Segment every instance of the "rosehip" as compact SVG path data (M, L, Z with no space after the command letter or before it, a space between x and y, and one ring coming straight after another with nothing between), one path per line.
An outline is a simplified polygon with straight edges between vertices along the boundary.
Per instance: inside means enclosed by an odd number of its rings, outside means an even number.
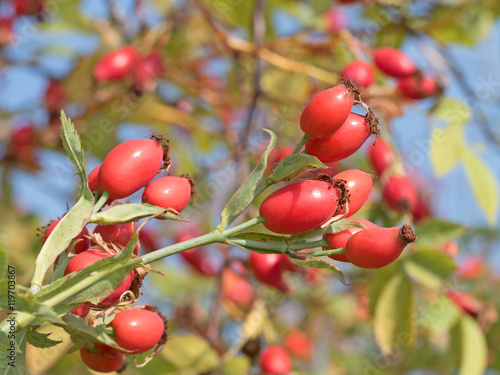
M413 61L405 54L400 50L388 47L380 47L375 51L374 55L374 59L375 63L380 70L387 75L393 77L400 78L409 76L413 75L416 71L416 67Z
M336 180L343 180L347 182L347 188L350 195L349 206L349 211L346 217L349 217L353 215L360 209L367 199L371 190L373 182L372 177L366 172L356 169L352 169L341 172L333 177ZM347 209L344 208L338 207L335 216L343 214Z
M80 233L74 238L75 242L74 253L79 254L87 250L90 246L89 233L86 227L83 227ZM45 231L42 243L45 243L48 238L57 225L62 219L58 219L49 224L49 225Z
M458 268L457 273L460 278L469 280L474 279L482 275L486 272L487 268L485 261L481 256L469 256L462 261Z
M154 251L159 248L158 244L157 243L157 234L149 229L147 228L143 228L139 233L139 238L141 246L143 253L148 253Z
M17 15L38 15L42 13L44 9L44 0L11 0L13 6Z
M65 92L64 88L61 83L57 81L51 80L48 85L45 94L44 101L48 111L52 113L58 113L61 109L65 96Z
M166 327L162 318L154 312L146 309L130 309L118 312L109 325L113 328L115 342L122 348L131 351L132 353L123 352L127 354L137 354L145 352L155 347L163 335Z
M294 356L300 359L305 361L309 361L313 356L314 344L307 334L300 330L294 329L283 339L283 344L286 349Z
M316 157L321 161L325 163L340 161L355 153L363 144L373 132L374 134L378 131L366 121L366 117L354 113L350 113L347 119L337 132L330 136L322 139L310 138L305 145L305 149L308 154Z
M290 184L270 194L262 203L260 207L260 215L265 219L264 226L273 232L285 234L291 234L307 232L318 228L330 219L334 214L337 208L339 199L339 195L336 189L328 182L316 180L305 180Z
M263 350L261 353L259 362L262 372L266 374L280 375L284 375L289 374L292 368L292 362L290 356L287 351L280 346L274 345L275 346L270 346Z
M373 269L384 267L396 260L408 244L416 240L416 236L412 229L409 225L406 224L401 227L385 228L372 228L363 230L353 234L349 239L345 247L345 253L349 261L353 264L361 268Z
M124 78L131 73L136 61L137 51L134 46L125 46L123 47L105 54L94 68L93 73L94 77L100 82L120 80Z
M254 252L250 252L249 263L254 275L258 280L279 290L285 290L287 287L283 279L282 254L262 254Z
M477 317L478 313L481 311L483 303L473 295L464 291L456 290L451 290L446 293L448 298L457 306L465 312L473 317Z
M100 164L91 171L88 176L88 184L89 188L92 192L97 191L99 190L98 181L98 174L102 164Z
M406 176L391 176L385 183L383 190L383 198L391 208L395 210L412 212L417 204L417 194L412 182Z
M103 258L111 256L111 254L105 251L96 248L92 248L81 253L72 258L67 265L64 274L65 276L71 273L87 267L93 264ZM124 292L130 289L133 280L135 275L135 271L131 271L126 277L122 284L109 295L98 303L96 307L105 307L111 305L119 300L119 299ZM93 307L95 305L89 304Z
M134 139L120 144L111 150L104 160L98 174L98 185L101 191L108 191L111 199L117 199L124 198L134 193L149 183L155 176L158 172L162 164L164 155L163 147L155 141L150 139Z
M96 234L100 234L104 242L118 244L126 246L133 236L136 228L135 221L130 223L121 224L103 225L97 225L93 233Z
M124 367L125 361L123 354L114 348L104 344L95 342L95 348L92 352L84 345L80 350L80 355L84 364L91 369L98 372L112 372L117 371Z
M251 285L249 281L245 278L241 276L233 270L229 268L223 269L221 285L222 296L227 299L238 305L243 306L247 306L251 304L254 300L254 293Z
M136 83L136 87L140 90L149 89L155 87L155 82L162 73L164 68L163 60L160 54L156 51L151 53L145 57L139 59L135 65L134 74Z
M376 172L379 176L394 162L395 158L394 152L392 150L389 146L383 139L379 138L376 142L376 144L368 146L368 154L370 162Z
M418 222L430 217L432 217L432 213L427 200L426 200L421 196L417 196L417 200L414 208L412 212L414 222Z
M13 40L14 35L13 30L13 22L14 20L12 16L7 17L3 16L0 16L0 46L4 46L10 44Z
M346 82L321 92L312 99L302 112L300 120L300 125L303 132L315 138L324 138L332 135L342 126L350 114L355 96L355 88L346 81Z
M417 100L426 98L437 94L439 90L439 86L434 78L425 76L421 77L416 75L403 78L399 80L398 87L400 91L404 96L408 98Z
M347 65L343 70L341 76L354 81L359 85L366 88L373 84L375 80L375 75L373 69L371 65L363 61L356 61Z
M89 306L85 304L80 304L80 305L76 307L73 311L73 314L82 318L85 318L88 314L90 311L90 306Z
M170 209L180 213L188 204L192 195L192 184L189 179L175 176L166 176L153 181L146 187L142 196L142 202L147 203L167 209Z
M339 8L333 7L325 12L325 18L326 30L332 33L337 33L343 29L347 28L347 17L344 11Z

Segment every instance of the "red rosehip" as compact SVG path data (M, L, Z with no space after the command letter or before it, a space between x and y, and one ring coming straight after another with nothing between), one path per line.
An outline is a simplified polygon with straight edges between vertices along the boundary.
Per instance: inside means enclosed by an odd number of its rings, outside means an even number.
M439 86L434 78L426 76L422 77L415 75L413 76L405 77L399 80L398 87L403 96L408 98L417 100L426 98L437 94L439 90Z
M304 332L296 329L295 329L288 333L283 340L283 344L286 349L294 356L300 359L305 361L309 361L313 356L314 344L310 337Z
M137 49L133 46L125 46L105 54L94 68L93 73L94 77L100 82L121 80L131 73L135 64L137 56Z
M226 299L238 305L243 306L248 306L253 302L255 298L252 286L248 280L240 275L230 268L223 269L221 285L222 296Z
M97 343L92 343L96 346L93 351L89 350L85 345L80 350L80 355L84 364L91 369L98 372L112 372L117 371L124 367L125 361L123 354L114 348L104 344L95 342Z
M260 207L260 215L265 219L264 226L273 232L285 234L291 234L307 232L318 228L330 219L334 214L338 205L339 196L337 190L330 184L324 181L314 180L305 180L290 184L270 194L262 203Z
M163 335L166 327L162 318L154 312L146 309L129 309L117 313L109 325L113 328L115 342L122 348L133 352L131 353L123 352L127 354L136 354L143 353L155 347Z
M48 85L45 94L44 101L48 111L52 113L58 113L61 109L65 96L65 92L64 88L61 83L57 81L51 80Z
M87 250L90 246L89 233L86 227L83 227L81 231L74 239L76 243L74 249L75 254L79 254ZM62 219L58 219L49 224L49 225L45 231L42 243L45 243L48 238L54 229L61 220Z
M429 205L429 202L421 196L417 196L417 200L414 208L412 211L414 222L419 222L425 219L432 217L432 212Z
M357 227L352 227L347 229L340 232L334 233L327 233L323 236L329 243L328 247L322 248L325 250L345 248L348 240L353 234L363 230L363 228ZM358 222L365 226L366 229L373 228L377 228L378 226L371 222L364 219L351 217L347 220L350 220ZM350 262L345 254L336 254L328 256L332 259L343 262Z
M458 268L457 273L460 278L469 280L474 279L482 275L486 272L487 268L486 262L483 257L474 255L475 256L470 256L464 259L460 264Z
M339 8L333 7L325 12L325 20L326 30L334 34L339 32L343 29L347 28L347 18L346 14L343 10Z
M340 161L352 155L359 149L372 133L372 129L365 117L354 113L350 113L347 119L341 127L335 133L328 137L323 139L311 138L305 143L305 149L308 154L316 157L321 161L325 163Z
M123 246L126 246L133 236L135 232L136 226L135 221L130 223L121 224L103 225L97 225L92 233L96 234L100 234L102 238L105 242L110 243L119 244Z
M134 74L136 86L139 90L151 89L156 86L156 81L160 76L164 70L164 66L162 56L158 52L154 51L145 57L138 59L134 69Z
M366 88L373 84L375 80L375 75L373 69L371 65L363 61L356 61L347 65L343 70L341 76L355 81L358 85Z
M189 179L183 177L171 176L166 176L153 181L146 187L142 196L142 202L147 203L167 209L170 209L180 213L188 204L192 195L192 184Z
M376 144L368 146L368 154L370 162L376 172L379 176L394 162L395 158L394 153L388 144L381 138L376 140Z
M347 242L345 249L345 253L349 261L353 264L361 268L373 269L384 267L396 260L408 244L416 240L416 236L410 226L406 224L401 227L385 228L373 228L362 230L352 235Z
M350 195L349 206L349 211L346 217L349 217L353 215L360 209L367 199L371 190L373 182L372 177L366 172L356 169L352 169L341 172L333 177L336 180L343 180L347 182L347 187ZM343 214L346 210L345 208L338 208L334 216Z
M109 192L110 199L117 199L124 198L129 196L148 184L155 176L158 172L163 162L164 151L162 146L155 141L150 139L134 139L120 144L111 150L104 160L98 174L98 185L100 190Z
M268 347L261 352L259 363L261 369L264 374L283 375L289 374L292 368L292 362L290 356L287 351L280 346L275 345Z
M10 44L13 40L14 36L13 29L13 22L14 20L12 16L6 17L1 15L0 20L0 46L4 46Z
M88 314L90 311L90 306L89 306L85 304L80 304L80 305L76 307L73 311L73 314L82 318L85 318Z
M380 70L387 75L393 77L400 78L409 76L413 75L416 71L416 67L413 61L405 54L400 50L388 47L380 47L375 51L374 55L374 59L375 63Z
M92 248L81 253L72 258L67 265L64 274L65 276L71 273L87 267L93 264L103 258L111 256L111 254L105 251L96 248ZM126 277L122 284L109 295L98 303L96 307L105 307L111 305L119 300L119 299L124 292L130 289L133 280L135 275L134 271L131 271ZM93 306L95 305L91 304L89 305Z
M44 10L44 0L10 0L14 8L16 15L37 15L41 14Z
M464 291L456 290L449 290L446 294L449 299L457 306L465 312L473 317L477 317L478 313L482 310L483 303L473 295Z
M159 247L158 243L157 242L157 233L154 232L148 228L142 228L140 232L139 233L139 240L141 245L141 249L143 253L149 253L158 249Z
M180 253L180 255L195 271L204 276L214 276L218 274L220 267L215 261L207 252L205 247L196 247ZM175 243L183 242L199 236L203 233L196 227L191 228L177 233L175 239Z
M253 273L256 279L279 290L285 290L287 287L283 279L282 254L262 254L254 252L250 252L249 263Z
M26 125L14 128L10 140L7 145L7 153L6 158L16 161L29 168L37 168L38 164L36 150L36 145L38 136L35 127L31 125Z
M303 132L315 138L324 138L332 135L343 125L351 112L355 95L353 88L349 87L343 83L321 92L312 99L302 112L300 120L300 125Z
M88 176L88 184L89 188L92 192L97 191L99 190L98 181L98 174L102 164L100 164L91 171Z
M412 212L417 204L417 194L412 182L406 176L391 176L385 183L383 189L383 198L391 208L395 210Z

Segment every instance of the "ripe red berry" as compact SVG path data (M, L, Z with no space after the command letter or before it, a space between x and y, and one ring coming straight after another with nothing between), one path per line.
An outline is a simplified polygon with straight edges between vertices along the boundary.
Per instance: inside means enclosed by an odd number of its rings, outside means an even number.
M349 211L346 217L349 217L353 215L360 209L367 199L371 190L373 182L372 177L366 172L356 169L351 169L342 172L334 176L334 179L339 180L343 180L347 182L348 191L350 195L349 206ZM335 216L342 214L346 211L346 207L342 208L338 207Z
M383 228L372 228L363 230L353 234L349 239L345 247L345 253L349 261L353 264L361 268L373 269L384 267L396 260L408 244L416 240L416 236L409 225L406 224L401 227Z
M346 28L347 26L347 16L344 10L336 7L333 7L325 12L324 18L327 32L328 31L331 33L337 33Z
M222 274L221 288L222 294L224 298L238 305L243 306L248 306L253 302L255 298L252 286L248 280L240 275L230 268L225 268Z
M125 46L110 52L103 56L96 66L94 67L93 74L96 79L101 82L121 80L131 73L135 64L137 56L137 49L133 46Z
M343 83L321 92L312 99L302 112L300 120L300 125L303 132L315 138L325 138L335 133L344 123L351 112L355 96L354 89Z
M296 329L295 329L288 333L283 340L283 345L293 356L305 361L309 361L313 356L314 344L310 337L304 332Z
M408 98L417 100L426 98L437 94L439 90L439 86L434 78L425 76L423 77L415 75L413 76L406 77L399 80L398 87L403 96Z
M105 225L97 225L93 233L96 234L96 233L100 234L102 238L105 242L110 243L119 244L125 247L133 236L136 228L136 222L132 222L130 223L121 224Z
M250 253L249 261L250 267L256 279L279 290L285 290L287 287L283 279L283 273L282 254L262 254L254 252Z
M91 171L88 176L88 184L89 188L92 192L97 191L99 190L98 181L98 174L102 164L100 164Z
M215 276L219 271L220 267L212 257L208 253L204 247L196 247L180 253L180 255L195 271L204 276ZM177 232L175 239L175 243L183 242L199 236L203 233L196 227L193 227L189 229Z
M0 46L3 46L8 45L13 41L14 35L13 28L13 24L14 18L11 16L0 16Z
M38 164L36 150L36 145L38 137L35 127L31 125L23 125L13 129L10 140L7 144L7 153L5 157L7 160L11 160L19 163L29 168L37 168Z
M449 299L457 306L465 312L473 317L477 317L478 313L482 310L483 305L480 300L473 295L464 291L456 290L449 290L446 294Z
M52 113L58 113L61 109L65 96L65 92L64 88L61 83L57 81L51 80L48 85L45 94L44 101L48 111Z
M131 354L137 354L145 352L155 347L162 337L165 330L165 324L162 318L154 312L146 309L129 309L117 313L109 325L113 328L115 342L121 347L132 352Z
M142 253L149 253L158 249L159 249L159 246L157 242L157 238L158 234L148 228L142 228L140 232L139 233L139 238L141 246Z
M89 233L85 226L81 231L75 238L75 243L74 251L77 255L87 250L90 246ZM45 243L48 238L57 225L62 219L59 219L54 221L46 228L42 242Z
M88 314L90 311L90 306L89 306L85 304L80 304L80 305L76 307L73 311L73 314L82 318L85 318Z
M375 63L380 70L387 75L393 77L400 78L409 76L413 75L416 71L416 67L413 61L405 54L400 50L388 47L380 47L375 51L374 55L374 59Z
M92 248L81 253L72 258L67 265L64 274L65 276L71 273L87 267L93 264L103 258L111 256L111 254L105 251L96 248ZM101 301L95 306L100 307L105 307L111 305L119 300L120 296L126 291L130 289L133 280L135 275L134 271L131 271L126 277L122 284L109 295Z
M10 0L14 8L16 15L38 15L42 13L44 9L44 0Z
M280 346L275 345L268 347L261 352L259 363L262 372L266 374L281 375L285 375L289 374L292 368L292 362L290 356L287 351Z
M93 351L89 350L85 344L80 350L80 355L84 364L91 369L98 372L112 372L120 370L125 365L125 359L122 353L114 348L104 344L95 342Z
M306 142L305 147L307 153L316 157L321 161L325 163L340 161L355 153L359 149L372 133L372 128L364 116L354 113L350 113L347 119L337 132L330 136L322 139L312 138Z
M337 208L339 199L339 195L336 189L330 184L324 181L314 180L305 180L290 184L270 194L262 203L260 207L260 215L265 219L264 226L273 232L285 234L291 234L307 232L318 228L333 216Z
M373 84L375 80L375 75L373 69L371 65L363 61L356 61L347 65L343 70L341 76L355 81L358 85L366 88Z
M486 272L487 268L486 262L483 257L475 255L466 258L461 262L458 268L457 273L459 278L468 280L475 279L482 275Z
M412 182L406 176L391 176L385 183L383 189L383 198L392 209L404 212L405 211L412 212L417 204L418 197Z
M118 199L127 197L148 184L155 176L158 172L163 162L164 151L162 146L155 141L150 139L134 139L120 144L110 151L104 160L98 174L98 185L101 191L108 191L111 199Z
M322 248L325 250L345 248L348 240L353 234L363 230L363 228L357 227L352 227L347 229L340 232L334 233L327 233L323 236L329 243L328 247ZM358 222L365 226L366 229L373 228L377 228L378 226L371 222L364 219L351 217L347 220L350 220ZM328 256L332 259L343 262L350 262L345 254L336 254Z
M145 57L138 59L134 69L134 75L137 89L142 90L146 90L154 88L156 85L156 81L163 71L164 67L162 56L158 52L154 51Z
M376 172L379 176L394 162L395 158L394 153L388 144L381 138L376 140L376 144L368 146L368 154L370 162Z
M414 222L418 222L428 218L432 217L432 213L428 200L423 197L419 195L417 197L417 201L413 210L412 211Z
M166 176L153 181L146 187L142 196L142 202L147 203L167 209L171 209L180 213L188 204L191 198L192 192L192 185L189 179L183 177L171 176Z

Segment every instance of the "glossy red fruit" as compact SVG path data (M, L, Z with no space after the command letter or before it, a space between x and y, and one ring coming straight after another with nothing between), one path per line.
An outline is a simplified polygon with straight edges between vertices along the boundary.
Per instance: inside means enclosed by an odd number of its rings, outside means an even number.
M45 93L44 101L48 111L52 113L56 113L60 112L62 106L64 101L65 96L65 92L64 88L61 83L57 81L51 80L48 85Z
M99 190L98 181L98 174L101 167L101 164L100 164L91 171L88 176L88 184L89 188L92 192L97 191Z
M464 291L456 290L449 290L446 294L449 299L457 306L465 312L473 317L477 317L478 313L482 310L483 305L482 302L473 295Z
M123 246L126 246L135 233L136 223L132 221L132 223L119 224L107 225L97 225L94 230L94 234L99 233L105 242L110 243L119 244Z
M356 61L347 65L342 71L341 76L352 80L356 82L359 86L364 87L368 87L374 83L375 79L375 75L373 69L371 65L363 61Z
M325 138L335 133L344 123L351 112L355 95L353 89L344 84L340 84L329 89L322 91L312 99L302 112L300 120L300 125L303 132L315 138Z
M486 262L482 256L473 255L464 259L460 264L457 271L458 276L462 279L470 280L475 279L481 276L486 272L487 268Z
M346 28L347 26L347 17L346 13L341 8L333 7L325 12L325 22L326 30L332 33L337 33Z
M137 57L137 49L133 46L125 46L105 54L94 68L93 74L97 81L101 82L121 80L132 73Z
M292 362L290 356L286 350L280 346L275 345L268 347L262 351L260 356L259 363L261 370L264 374L283 375L289 374L292 368Z
M353 215L360 209L367 199L371 191L373 180L371 176L367 173L358 169L351 169L339 173L333 177L336 180L343 180L347 182L347 186L350 196L348 207L349 207L349 211L346 217L349 217ZM346 207L342 208L338 207L335 216L340 215L346 212Z
M37 137L38 137L35 127L31 125L23 125L13 129L10 140L7 145L7 152L6 159L16 161L29 168L37 168L38 164L36 150Z
M428 218L432 217L432 213L428 200L427 200L423 197L419 195L417 197L417 201L413 210L412 211L414 222L419 222Z
M11 0L11 2L17 15L38 15L42 13L44 9L44 0Z
M418 199L417 194L412 182L406 176L391 176L385 183L383 190L383 198L388 205L393 209L403 212L405 211L412 212L415 208Z
M296 329L295 329L288 333L283 340L283 344L286 349L291 353L291 355L302 360L307 361L311 360L313 356L314 344L310 337L304 332Z
M148 184L155 176L162 165L164 152L162 146L155 141L150 139L134 139L120 144L110 151L104 160L98 174L98 185L101 191L108 191L111 199L118 199L127 197Z
M229 268L224 269L222 274L221 289L223 298L243 307L248 306L253 302L255 298L252 286L248 280Z
M73 311L73 314L82 318L85 318L88 314L90 311L90 306L89 306L85 304L80 304L80 305L76 307Z
M451 258L452 258L456 257L459 253L460 252L460 248L459 244L455 241L448 241L443 245L438 248L438 252L439 251L444 254Z
M192 195L192 185L189 179L183 177L171 176L166 176L153 181L146 187L142 196L142 202L147 203L167 209L170 209L180 213L188 204Z
M387 169L394 161L395 157L394 153L388 144L381 138L376 140L376 144L368 146L368 154L370 162L373 167L375 171L379 176L383 174Z
M101 259L111 256L111 254L102 250L96 248L92 248L83 252L72 258L67 265L64 274L67 275L73 272L80 270L89 266ZM133 280L135 275L134 271L131 271L126 277L122 284L109 295L101 301L95 306L100 307L105 307L111 305L119 300L120 296L126 291L130 289Z
M125 365L125 359L122 353L116 349L104 344L98 343L96 341L94 350L90 351L85 345L80 350L80 355L84 364L91 369L98 372L112 372L120 370Z
M322 139L311 138L306 142L305 147L307 153L316 157L321 161L325 163L340 161L352 155L359 149L372 133L371 128L365 117L354 113L350 113L347 119L337 132L330 136Z
M81 231L75 238L75 244L74 251L77 255L87 250L90 246L89 233L85 226ZM45 243L48 238L57 225L62 219L58 219L49 224L49 225L45 231L42 243Z
M7 17L3 16L0 16L0 46L4 46L9 44L13 41L14 37L13 26L13 22L14 20L12 16Z
M145 57L138 59L134 69L134 75L136 83L136 87L140 90L149 90L154 88L158 79L161 75L164 69L164 66L162 56L158 52L154 51Z
M383 228L371 228L360 231L352 235L347 242L345 249L348 260L353 264L361 268L373 269L384 267L396 260L408 244L416 240L416 236L410 226L406 224L401 227Z
M340 232L334 233L327 233L323 236L329 243L328 247L322 248L325 250L345 248L348 240L353 234L365 229L358 227L352 227L347 229ZM365 226L366 229L371 228L377 228L378 226L371 222L364 219L351 217L347 220L355 221L360 223ZM350 262L345 254L337 254L335 255L330 255L329 258L339 261L346 262Z
M400 50L388 47L380 47L375 51L374 55L374 59L375 63L380 70L387 75L398 78L407 77L413 75L416 71L416 67L413 61L405 54Z
M113 328L115 342L122 348L131 351L132 353L123 352L127 354L136 354L143 353L155 347L162 337L165 330L165 324L163 320L159 315L152 311L144 309L130 309L118 312L109 325Z
M262 254L254 252L250 252L249 263L252 271L256 279L279 290L285 290L287 287L283 279L283 275L282 254Z
M332 217L337 209L339 198L337 190L328 182L316 180L305 180L290 184L270 194L262 203L260 207L260 215L266 220L263 224L266 228L276 233L291 234L307 232L318 228Z
M439 90L439 86L434 78L426 76L422 77L415 75L400 79L398 85L399 90L402 94L404 96L408 98L418 100L433 96L437 94Z

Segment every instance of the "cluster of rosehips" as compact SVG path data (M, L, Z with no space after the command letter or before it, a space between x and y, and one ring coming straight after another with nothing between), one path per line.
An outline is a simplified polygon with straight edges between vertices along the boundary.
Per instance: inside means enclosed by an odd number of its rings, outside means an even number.
M165 176L154 179L159 172L168 170L170 163L169 148L167 142L160 136L153 136L152 139L136 139L125 142L112 149L101 164L89 174L88 184L100 203L104 200L108 203L118 199L125 198L145 187L142 197L142 201L165 209L165 212L180 213L190 201L193 191L193 182L189 177ZM116 371L124 365L123 353L130 354L142 353L164 343L162 337L166 340L166 324L163 317L153 308L123 310L117 313L109 325L116 343L126 351L121 351L101 343L89 343L80 350L83 361L91 368L97 371ZM75 240L74 252L66 266L64 275L70 275L93 264L101 259L115 254L126 246L134 234L136 222L122 224L98 225L90 238L88 229L84 227ZM109 309L123 304L125 294L133 302L136 298L130 298L131 291L134 282L139 283L144 276L134 269L126 277L121 285L97 304L85 303L75 309L73 314L85 317L91 308ZM51 223L45 231L44 238L45 242L61 219Z
M442 90L436 79L436 78L422 74L417 68L414 62L405 54L397 49L386 47L380 47L373 52L373 57L375 64L379 70L388 76L398 79L398 91L405 97L418 100L439 94ZM361 86L366 88L372 85L375 80L375 74L372 65L364 61L356 61L347 65L343 70L341 75L356 82Z

